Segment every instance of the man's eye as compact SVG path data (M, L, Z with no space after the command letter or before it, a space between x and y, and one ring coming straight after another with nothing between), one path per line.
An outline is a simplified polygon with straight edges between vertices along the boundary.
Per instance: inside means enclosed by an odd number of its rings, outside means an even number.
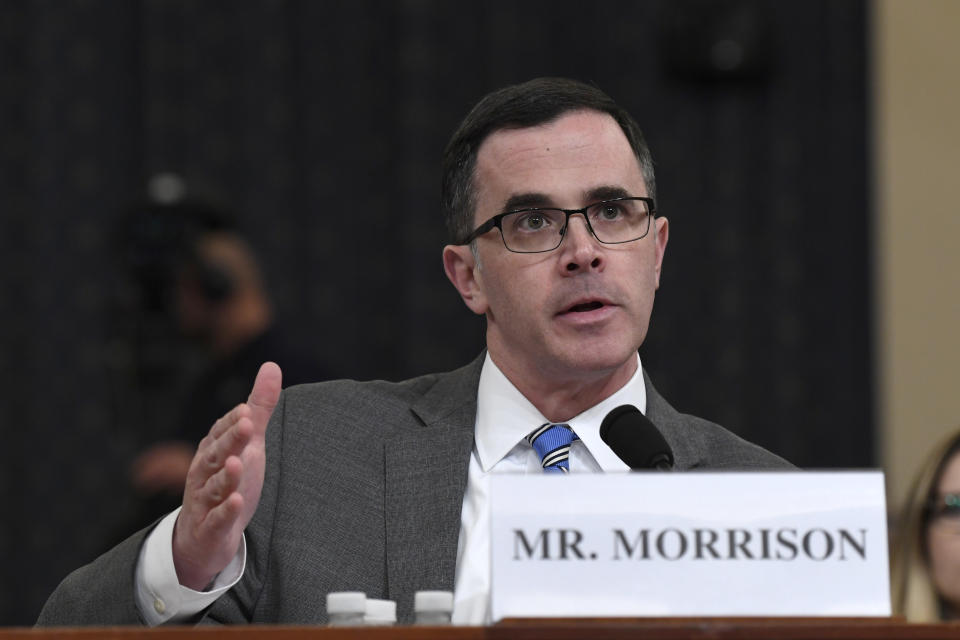
M540 230L546 226L548 222L544 215L539 213L528 213L518 217L517 226L521 231L536 231Z
M601 207L599 214L600 218L606 221L615 220L622 216L622 208L616 204L606 204Z

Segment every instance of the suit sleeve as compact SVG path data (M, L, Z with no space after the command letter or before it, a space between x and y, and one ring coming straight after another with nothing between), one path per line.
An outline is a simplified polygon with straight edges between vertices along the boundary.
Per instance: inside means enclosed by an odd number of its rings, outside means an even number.
M135 602L135 589L134 578L136 562L142 545L150 528L140 531L89 564L76 570L65 578L45 603L37 622L37 626L62 626L95 625L103 626L138 625L143 623Z

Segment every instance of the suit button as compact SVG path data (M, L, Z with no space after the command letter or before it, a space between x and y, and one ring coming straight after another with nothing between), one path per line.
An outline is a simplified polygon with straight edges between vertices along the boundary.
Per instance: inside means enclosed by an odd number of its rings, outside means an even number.
M164 601L158 598L154 602L154 608L157 613L162 615L165 611L166 607Z

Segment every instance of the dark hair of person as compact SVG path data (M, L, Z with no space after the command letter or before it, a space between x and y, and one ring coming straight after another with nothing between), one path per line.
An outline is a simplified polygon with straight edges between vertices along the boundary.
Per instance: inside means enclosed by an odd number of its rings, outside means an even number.
M147 310L168 312L172 303L171 290L184 268L200 273L201 283L205 291L221 297L229 288L224 277L206 263L198 253L200 240L215 234L240 234L236 214L217 196L202 192L194 193L181 176L169 172L152 177L148 184L146 197L138 200L124 210L118 239L123 249L123 254ZM170 193L162 194L154 185L161 183L170 188Z
M453 135L443 154L442 167L441 204L451 242L460 242L473 230L476 199L474 176L478 150L487 137L498 130L531 127L551 122L570 111L591 110L609 114L618 124L624 133L638 161L649 197L656 198L653 161L641 130L630 114L598 88L572 79L545 77L506 87L486 95L468 114Z

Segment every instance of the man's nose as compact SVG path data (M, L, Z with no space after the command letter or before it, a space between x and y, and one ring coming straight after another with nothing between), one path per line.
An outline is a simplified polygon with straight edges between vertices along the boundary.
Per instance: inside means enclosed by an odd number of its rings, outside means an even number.
M601 268L602 260L599 241L595 238L589 227L585 214L579 213L569 215L560 250L563 254L561 263L566 272L573 273L588 268Z

